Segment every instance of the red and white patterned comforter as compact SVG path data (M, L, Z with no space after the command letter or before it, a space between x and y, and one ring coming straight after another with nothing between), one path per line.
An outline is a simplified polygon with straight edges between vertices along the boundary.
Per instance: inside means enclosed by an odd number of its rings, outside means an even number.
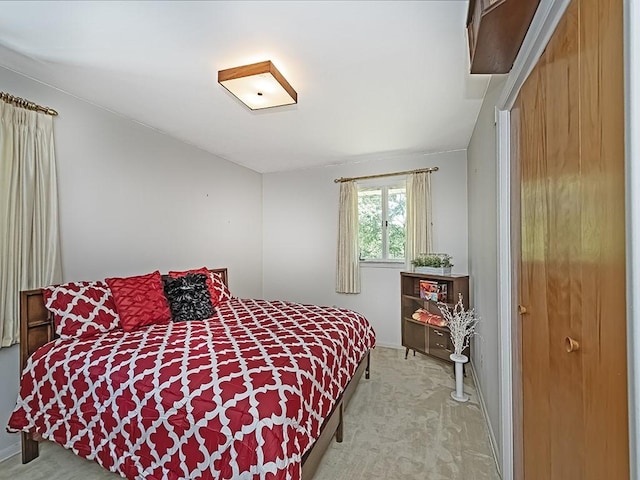
M373 329L362 315L343 309L245 299L234 299L219 305L215 317L210 320L156 325L132 332L113 331L91 338L56 340L42 347L30 358L23 374L19 398L7 430L34 432L131 479L300 479L302 457L319 435L321 426L367 351L375 345Z

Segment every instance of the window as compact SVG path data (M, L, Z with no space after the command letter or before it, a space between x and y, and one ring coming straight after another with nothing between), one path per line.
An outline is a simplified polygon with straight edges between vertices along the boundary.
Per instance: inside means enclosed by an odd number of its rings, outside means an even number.
M396 183L392 185L360 186L358 192L359 238L359 253L361 261L383 262L405 262L406 189L405 182L400 184Z

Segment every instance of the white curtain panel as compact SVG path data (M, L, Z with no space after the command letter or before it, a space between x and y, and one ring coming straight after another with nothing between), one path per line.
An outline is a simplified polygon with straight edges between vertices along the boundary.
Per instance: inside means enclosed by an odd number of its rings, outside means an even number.
M432 216L431 197L430 172L412 173L407 179L406 196L407 209L406 232L406 251L407 269L411 266L410 262L420 254L432 252L433 247L432 230Z
M340 183L339 225L338 236L337 263L336 292L340 293L355 294L360 293L360 277L358 243L358 228L359 224L358 215L358 195L357 186L355 181L349 181Z
M19 291L37 288L61 281L61 272L58 218L58 205L52 116L12 106L0 100L0 233L0 347L9 346L19 341Z

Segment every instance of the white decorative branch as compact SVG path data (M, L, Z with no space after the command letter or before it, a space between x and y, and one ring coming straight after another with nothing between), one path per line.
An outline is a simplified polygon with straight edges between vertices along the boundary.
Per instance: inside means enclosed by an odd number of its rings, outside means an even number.
M474 309L466 310L464 308L462 294L459 294L459 300L452 310L446 304L438 303L438 307L442 313L443 319L450 332L450 336L454 347L454 353L460 356L469 343L471 337L476 334L476 326L479 320L475 313Z

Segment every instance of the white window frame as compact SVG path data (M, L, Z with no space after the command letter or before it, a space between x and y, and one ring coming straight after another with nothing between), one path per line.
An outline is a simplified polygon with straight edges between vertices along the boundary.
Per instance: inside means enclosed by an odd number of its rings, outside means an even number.
M359 195L362 190L381 190L382 216L382 258L378 259L360 259L360 266L378 266L403 267L406 263L406 216L405 219L405 258L401 259L389 259L388 232L388 201L389 189L398 188L403 188L405 193L405 203L406 201L406 175L400 178L396 177L385 179L375 179L364 181L358 181L357 186Z

